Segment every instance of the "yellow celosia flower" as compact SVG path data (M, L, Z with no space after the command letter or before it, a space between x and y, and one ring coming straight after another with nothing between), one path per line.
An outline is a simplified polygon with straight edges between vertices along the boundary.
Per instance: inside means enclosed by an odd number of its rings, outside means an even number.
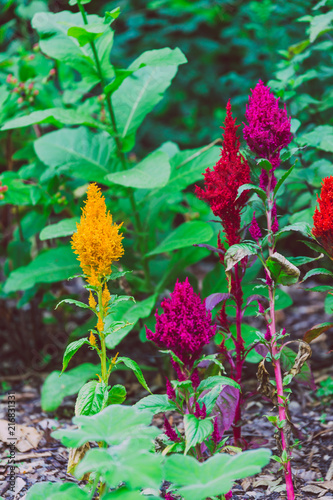
M95 298L94 298L92 293L90 289L89 296L89 305L92 309L96 309L97 304Z
M104 330L104 323L101 317L100 313L98 313L98 321L96 326L98 331L100 332Z
M94 346L96 345L96 339L92 331L90 332L89 341L92 346Z
M118 261L124 252L122 242L123 236L119 234L119 230L122 224L118 225L112 222L112 215L106 210L105 199L102 194L96 183L91 183L87 191L87 199L83 208L80 223L77 224L77 232L73 235L71 243L74 253L76 253L82 269L87 278L88 283L93 286L101 286L106 276L111 275L111 265L113 261Z
M111 296L108 288L106 283L105 282L104 288L102 294L102 306L104 309L104 313L106 313L108 309L107 305L111 298Z

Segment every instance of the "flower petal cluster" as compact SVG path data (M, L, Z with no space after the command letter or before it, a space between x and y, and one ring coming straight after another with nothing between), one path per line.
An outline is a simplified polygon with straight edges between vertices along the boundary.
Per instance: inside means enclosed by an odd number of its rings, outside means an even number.
M227 112L224 124L224 130L223 147L221 151L221 156L217 163L212 170L208 167L204 173L205 185L205 189L196 186L196 195L210 205L214 215L220 218L229 244L232 245L240 242L239 229L240 231L241 218L240 214L248 199L248 192L244 191L236 201L238 188L242 185L250 182L250 169L247 162L240 153L240 144L239 139L236 134L239 125L236 125L236 119L233 119L231 109L230 100L226 106Z
M290 131L290 122L291 118L287 116L286 107L279 109L279 98L275 98L269 87L265 86L260 79L255 88L251 89L252 95L250 96L245 115L248 123L243 130L244 137L251 151L255 153L258 158L265 158L270 161L274 170L280 163L280 151L290 143L292 139L292 135ZM266 189L268 178L267 173L263 168L260 180L260 187Z
M105 199L102 194L96 183L93 183L88 186L87 197L80 221L77 225L77 229L72 238L71 244L74 251L78 256L77 258L89 284L93 286L101 286L107 276L111 274L111 265L113 261L118 261L124 252L122 242L123 236L118 232L122 224L118 225L112 223L112 215L106 210Z
M156 322L156 330L154 333L146 327L147 338L155 343L160 347L170 349L184 364L187 369L191 369L195 360L200 356L203 346L209 343L215 333L216 327L211 325L211 313L207 311L198 294L194 292L187 278L184 282L177 281L174 290L171 294L170 299L166 299L162 302L161 306L164 312L160 316L157 309L155 314Z
M320 196L318 198L319 208L316 207L313 217L314 225L312 231L312 233L318 241L333 259L333 176L323 179Z

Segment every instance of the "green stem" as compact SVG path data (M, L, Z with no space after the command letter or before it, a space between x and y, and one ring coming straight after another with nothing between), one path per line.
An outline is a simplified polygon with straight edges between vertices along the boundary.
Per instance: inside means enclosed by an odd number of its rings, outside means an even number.
M106 353L105 336L103 331L101 331L99 336L100 336L101 349L101 353L100 357L101 361L101 377L105 384L107 385L108 381L108 375L106 363ZM104 319L104 311L102 303L102 286L101 286L98 291L98 303L100 316L103 321Z
M133 192L132 188L127 188L127 192L135 220L135 229L138 236L139 245L145 277L146 285L150 291L152 288L151 280L148 262L150 260L144 255L147 253L146 240L143 234L143 228ZM122 148L122 143L118 133L116 120L110 94L106 94L106 98L107 106L112 126L115 141L118 153L122 166L123 170L127 170L127 160ZM90 44L93 54L97 71L103 91L105 87L105 80L100 62L94 41L93 40ZM76 0L85 25L88 25L88 22L85 10L81 3L81 0Z

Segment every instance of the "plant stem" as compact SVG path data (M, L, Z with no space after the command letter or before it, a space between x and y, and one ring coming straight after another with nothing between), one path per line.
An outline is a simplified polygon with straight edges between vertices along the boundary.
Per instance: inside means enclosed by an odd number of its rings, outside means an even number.
M275 306L275 292L274 285L268 286L270 307L270 324L272 359L277 390L277 394L279 417L280 422L286 421L285 402L284 397L283 384L280 360L279 351L276 340L276 329ZM274 254L274 235L271 234L272 222L272 218L271 214L274 202L274 198L271 190L272 172L269 175L269 180L267 189L268 207L266 211L268 238L268 245L269 255ZM288 500L294 500L295 498L290 461L289 459L284 465L285 478ZM279 429L281 438L282 450L286 450L287 455L290 460L291 455L283 428Z
M133 192L132 188L127 188L127 192L128 196L134 216L135 222L135 228L138 238L140 251L147 289L151 290L152 286L149 268L149 260L145 255L147 252L146 240L143 233L143 228ZM112 126L113 132L118 154L123 170L127 170L128 166L126 157L123 151L122 143L118 133L118 130L114 110L112 104L110 93L107 93L106 98L107 106ZM103 90L105 87L105 80L100 62L94 41L90 42L90 44L93 54L99 79ZM81 3L81 0L76 0L85 25L88 25L87 15Z
M100 332L101 354L100 358L101 360L101 377L104 383L107 384L108 382L107 370L106 361L106 353L105 336L103 331ZM104 309L102 303L102 286L100 286L98 292L98 299L99 313L102 320L104 320Z
M243 354L244 352L244 342L242 336L241 330L242 316L242 310L243 296L241 286L241 281L238 275L238 263L235 266L234 293L236 300L236 340L235 344L236 354L236 373L234 379L237 383L241 384L242 378L242 371L244 360ZM241 419L241 396L238 401L235 413L234 421L237 425L233 427L234 444L237 445L239 440L241 437L241 426L238 424Z

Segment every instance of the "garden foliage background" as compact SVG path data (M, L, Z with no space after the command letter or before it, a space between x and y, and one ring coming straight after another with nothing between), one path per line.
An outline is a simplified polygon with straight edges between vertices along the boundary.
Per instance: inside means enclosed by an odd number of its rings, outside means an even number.
M2 267L0 333L5 372L20 372L29 367L40 372L58 368L67 341L79 338L92 326L90 312L74 312L70 304L54 310L59 299L74 297L83 291L78 280L67 281L68 277L79 273L79 267L69 244L69 237L74 231L88 182L97 180L103 187L108 207L117 223L123 221L125 255L121 260L122 269L134 271L111 290L116 294L122 288L136 299L136 304L125 302L116 314L133 324L119 331L109 347L114 348L131 331L132 342L146 342L144 324L153 327L155 309L177 280L188 276L193 287L198 290L198 262L205 271L201 292L203 297L226 289L224 271L210 251L192 244L216 245L218 227L208 206L194 196L194 184L202 182L202 172L215 164L219 156L218 145L227 102L230 97L235 115L242 124L250 89L262 78L285 103L292 118L293 142L288 149L307 147L298 151L298 162L280 196L281 223L311 222L321 179L331 174L333 145L332 106L332 58L333 54L331 1L295 1L188 1L184 0L105 2L95 0L85 6L88 13L104 16L105 11L111 11L112 31L99 32L96 41L102 77L86 42L96 35L92 32L88 37L78 28L73 36L80 44L70 44L52 14L67 9L76 15L64 14L63 22L74 21L81 27L76 2L35 0L28 2L10 0L2 3L4 23L0 31L3 50L0 59L1 182L8 187L1 201L1 259ZM298 244L290 233L284 236L285 255L298 255ZM60 398L72 391L75 374L64 381L65 389ZM108 108L108 99L112 100L117 126L116 134ZM279 308L290 306L291 298L281 291ZM255 206L253 201L249 210L244 212L244 222L249 222ZM85 365L85 378L95 374L93 365ZM256 275L258 269L254 265L247 277L249 283ZM328 312L332 300L329 295L325 304ZM98 25L98 18L90 18Z

